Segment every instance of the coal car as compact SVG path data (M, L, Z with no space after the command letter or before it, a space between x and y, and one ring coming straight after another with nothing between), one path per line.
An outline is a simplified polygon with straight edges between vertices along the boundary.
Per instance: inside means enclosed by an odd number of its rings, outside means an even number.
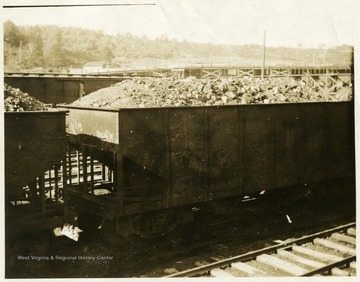
M13 235L20 231L31 231L55 227L63 222L63 192L66 186L66 177L64 165L67 144L65 126L66 111L52 110L46 111L5 112L4 116L5 154L5 202L6 234Z
M354 102L336 102L310 103L263 104L189 107L139 108L107 109L86 107L60 106L68 111L66 128L70 145L69 156L77 156L76 166L72 157L68 158L69 171L76 169L78 177L69 177L68 190L68 208L79 214L88 216L84 223L92 224L92 215L102 218L101 231L105 239L115 244L125 242L134 234L146 237L157 236L167 233L180 223L191 220L193 208L222 200L274 190L298 187L305 190L310 183L322 183L355 178L354 143Z

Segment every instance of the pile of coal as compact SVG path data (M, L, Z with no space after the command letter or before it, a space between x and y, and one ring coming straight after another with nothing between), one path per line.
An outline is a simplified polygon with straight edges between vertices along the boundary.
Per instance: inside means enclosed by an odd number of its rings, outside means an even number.
M83 97L73 103L73 106L116 108L153 107L188 106L208 106L269 103L323 102L330 101L347 101L352 100L353 91L352 85L341 82L330 88L326 87L325 83L321 81L311 86L301 80L297 80L288 77L284 78L264 78L266 79L246 77L242 78L234 77L214 79L197 79L193 77L181 79L141 77L125 80L110 87L101 89Z
M47 111L48 109L49 108L45 104L26 93L24 93L18 89L10 86L4 83L4 105L5 111L13 112L16 111Z

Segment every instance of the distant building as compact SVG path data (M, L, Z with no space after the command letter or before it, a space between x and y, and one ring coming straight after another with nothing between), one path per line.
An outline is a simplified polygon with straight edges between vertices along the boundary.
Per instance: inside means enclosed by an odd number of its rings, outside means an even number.
M95 61L93 62L89 62L84 65L84 72L100 72L106 70L107 68L106 64L103 62Z

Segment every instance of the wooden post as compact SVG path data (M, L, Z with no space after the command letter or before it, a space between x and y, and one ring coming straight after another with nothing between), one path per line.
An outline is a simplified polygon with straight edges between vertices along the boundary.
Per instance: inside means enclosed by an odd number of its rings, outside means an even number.
M117 149L118 150L113 153L114 167L113 177L114 189L116 190L118 207L120 211L123 211L124 195L124 191L125 187L124 183L123 164L123 137L120 133L119 136L119 143ZM118 112L118 132L122 132L123 126L122 120L121 117L120 112Z
M45 190L44 179L44 175L40 176L38 181L39 185L40 193L41 205L42 217L45 218L46 218L46 197Z
M266 45L266 31L264 31L263 44L263 54L262 69L261 76L262 80L264 78L265 66L265 61Z
M76 162L77 170L77 184L80 184L80 159L79 152L77 149L76 154L76 158L77 164Z
M101 164L101 170L102 168L101 172L102 176L102 181L106 181L106 168L104 164L102 162Z
M29 182L30 194L30 200L31 198L30 202L33 206L37 206L38 204L37 186L37 184L36 180L35 180L30 183Z
M82 149L82 159L83 175L83 190L84 192L88 192L87 181L88 176L87 173L87 154L86 149Z
M55 173L55 180L54 184L55 188L54 187L55 191L54 193L55 198L55 202L58 202L59 200L59 192L58 177L59 176L58 172L59 166L57 165L56 164L54 169Z
M91 150L90 157L90 173L91 173L90 178L91 180L90 179L91 189L91 194L94 194L94 161L92 152Z
M68 177L67 172L67 168L66 157L64 161L62 164L62 174L63 178L62 187L62 198L64 202L67 202L68 198L67 195L68 197L67 191L68 193L67 186L67 179ZM70 180L70 186L71 184L71 169L69 174ZM70 162L71 160L71 153L70 155Z
M51 169L49 170L48 171L48 187L49 193L49 197L51 200L53 196L52 191L52 169ZM45 186L46 188L46 185Z
M72 159L71 150L69 147L68 154L68 160L67 164L68 164L66 167L66 160L65 163L65 168L64 166L65 172L65 176L68 171L69 175L69 184L72 185ZM64 173L63 171L63 175L64 177Z

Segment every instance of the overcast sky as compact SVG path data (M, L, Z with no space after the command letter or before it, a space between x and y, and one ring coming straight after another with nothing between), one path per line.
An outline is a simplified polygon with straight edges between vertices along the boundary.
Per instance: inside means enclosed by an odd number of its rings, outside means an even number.
M12 21L18 25L33 25L52 24L62 26L72 26L98 30L111 34L123 34L129 32L135 35L145 35L152 40L164 34L168 35L168 39L175 38L181 40L219 44L262 44L264 31L266 30L266 46L283 46L296 47L300 44L304 47L316 47L324 43L327 47L344 44L354 45L355 27L355 20L359 15L357 0L138 0L102 0L61 0L3 0L3 19ZM5 7L20 5L53 5L56 4L62 5L105 4L134 4L136 5L69 7L39 7L23 8Z

